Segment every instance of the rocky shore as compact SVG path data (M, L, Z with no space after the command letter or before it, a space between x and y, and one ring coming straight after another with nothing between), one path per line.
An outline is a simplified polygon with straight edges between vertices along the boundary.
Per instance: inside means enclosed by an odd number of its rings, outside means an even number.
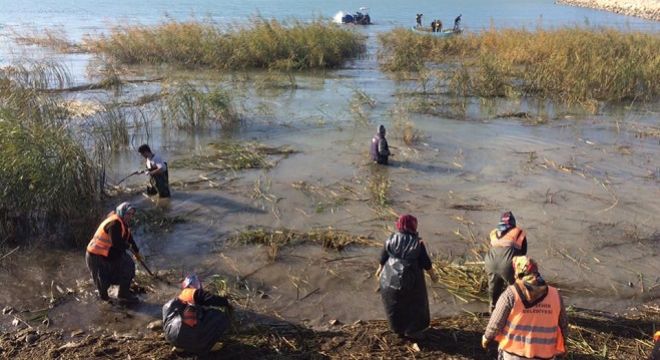
M614 12L620 14L639 17L656 21L660 21L660 0L558 0L558 3L603 10Z

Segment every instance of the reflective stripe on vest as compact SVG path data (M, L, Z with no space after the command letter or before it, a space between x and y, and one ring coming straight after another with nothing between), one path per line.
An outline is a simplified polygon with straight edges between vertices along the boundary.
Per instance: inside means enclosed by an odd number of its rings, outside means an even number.
M496 339L499 343L499 349L519 356L531 358L551 358L565 352L564 340L559 327L559 315L561 308L559 294L556 288L549 286L547 295L541 302L529 308L525 308L522 300L517 290L512 286L515 297L514 306L507 320L506 325L502 332L497 335Z
M194 296L196 289L190 288L184 288L178 297L179 301L186 305L184 310L182 314L182 322L187 325L194 328L197 324L197 312L194 306L195 305Z
M128 240L130 233L123 221L119 216L112 212L99 226L93 237L88 244L86 252L107 257L112 246L112 240L109 234L105 231L105 227L110 223L114 221L120 221L122 237L126 242Z
M526 235L525 231L518 227L514 227L508 231L505 235L500 238L497 238L497 229L493 230L490 234L491 246L496 247L513 247L517 249L522 249L523 245L523 240L525 239Z

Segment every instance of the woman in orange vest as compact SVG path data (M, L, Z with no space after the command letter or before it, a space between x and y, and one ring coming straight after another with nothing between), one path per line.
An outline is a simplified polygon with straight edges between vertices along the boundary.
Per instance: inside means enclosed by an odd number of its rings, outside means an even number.
M492 312L499 297L508 285L514 284L514 277L511 265L512 259L516 256L526 255L527 251L527 245L526 232L520 228L516 226L516 219L511 211L506 211L502 215L496 229L493 229L490 234L490 241L491 247L485 258L485 268L488 279L488 291L490 302L490 312Z
M231 307L226 297L217 296L203 290L201 282L194 274L186 277L182 284L182 291L178 296L165 304L162 309L163 323L166 340L178 349L199 354L204 354L210 351L215 343L220 339L229 326L229 314Z
M654 347L649 357L649 360L660 360L660 331L656 331L653 337L654 345Z
M537 263L526 256L514 257L513 264L516 279L514 285L509 286L499 299L489 321L485 333L482 338L482 346L485 350L492 339L499 342L499 359L504 360L537 359L552 359L566 352L565 343L568 330L568 321L563 301L557 289L547 285L539 273Z
M119 285L118 297L119 301L130 303L137 302L138 298L130 292L130 285L135 275L135 264L125 250L131 249L135 255L139 257L139 251L128 226L135 213L135 209L129 202L124 202L111 212L99 226L87 247L86 256L86 263L102 300L109 301L108 288L112 285Z

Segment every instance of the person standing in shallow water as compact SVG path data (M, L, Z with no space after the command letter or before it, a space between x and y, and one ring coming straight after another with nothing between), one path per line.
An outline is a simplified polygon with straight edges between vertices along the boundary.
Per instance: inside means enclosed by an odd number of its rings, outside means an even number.
M387 165L390 154L389 147L387 141L385 137L386 133L386 129L383 125L379 125L377 132L372 139L370 151L372 160L379 164Z
M130 286L135 274L135 264L125 250L131 249L135 256L139 257L139 251L128 226L136 211L130 203L124 202L108 215L106 219L101 223L86 249L86 264L99 293L99 297L105 301L109 300L108 290L111 285L119 285L118 298L121 302L131 303L137 302L138 298L130 292Z
M516 226L516 219L511 211L507 211L502 214L497 228L492 230L490 234L490 241L491 247L486 255L484 259L485 265L485 269L488 279L488 291L490 302L490 306L489 310L492 312L499 297L506 287L514 283L514 276L511 264L513 257L527 255L527 243L526 232L522 229Z
M379 279L379 289L391 330L401 337L419 338L423 336L422 331L428 327L430 322L429 304L423 270L427 271L432 281L436 282L436 276L426 249L417 232L417 219L411 215L402 215L396 223L397 232L391 235L387 240L381 254L379 266L375 274Z
M150 177L150 184L147 188L147 195L153 195L157 194L162 198L166 198L170 197L169 181L168 166L159 155L153 153L147 144L143 144L138 148L138 152L146 159L146 175Z

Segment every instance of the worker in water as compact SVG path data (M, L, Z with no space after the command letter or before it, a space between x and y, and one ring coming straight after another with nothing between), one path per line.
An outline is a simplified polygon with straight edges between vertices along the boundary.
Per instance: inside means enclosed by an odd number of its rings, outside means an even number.
M396 223L397 232L393 233L387 240L381 254L379 266L376 272L376 276L379 280L379 288L386 314L391 330L401 337L419 339L424 337L423 331L429 326L430 320L429 304L423 270L427 271L432 281L437 281L428 253L417 232L417 219L411 215L402 215Z
M101 299L107 301L109 300L108 290L111 285L118 285L119 289L117 297L120 302L127 303L133 303L138 302L138 298L130 292L130 286L135 274L135 264L126 251L130 249L136 257L140 257L139 250L132 236L129 226L136 211L129 202L123 202L112 211L99 226L89 243L86 250L86 263Z
M513 284L514 280L514 276L511 265L513 257L527 254L527 243L526 232L520 228L516 226L516 219L511 211L506 211L501 215L499 224L496 229L492 230L490 234L490 243L491 247L485 257L485 268L488 279L488 291L490 302L490 312L493 310L501 293L505 290L506 286Z
M150 184L147 188L147 195L153 195L157 194L162 198L166 198L170 197L168 168L167 163L158 155L153 153L148 144L143 144L138 148L138 152L146 159L146 175L150 177Z
M654 345L654 347L648 359L651 360L660 360L660 331L656 331L653 337Z
M419 13L420 14L416 14L416 26L419 28L423 27L422 26L422 20L423 14Z
M372 139L370 151L372 160L379 164L388 165L388 158L390 155L389 147L387 141L385 137L386 133L386 129L383 125L379 125L377 132Z
M537 263L532 259L526 256L514 257L513 265L515 276L515 283L507 288L498 300L481 341L484 350L494 340L498 342L499 355L498 359L505 360L538 359L552 359L565 353L565 344L568 333L568 319L561 295L555 287L547 285L539 272Z
M454 23L453 31L455 32L459 32L460 30L460 25L462 14L459 15L459 16L455 18Z
M177 297L167 302L162 308L163 323L166 340L180 350L199 354L203 354L213 350L214 346L229 327L231 306L226 298L212 294L202 289L201 282L195 274L186 277L182 283L182 290Z

